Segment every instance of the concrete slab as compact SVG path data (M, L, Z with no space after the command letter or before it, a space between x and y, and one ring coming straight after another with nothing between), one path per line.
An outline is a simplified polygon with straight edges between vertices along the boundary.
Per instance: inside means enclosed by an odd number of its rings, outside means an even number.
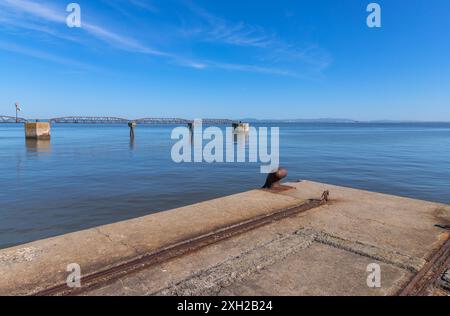
M251 296L260 295L271 296L275 295L320 296L350 296L394 295L401 287L407 278L412 277L412 273L388 264L328 246L320 244L314 244L300 253L290 255L283 262L256 273L244 280L235 283L228 287L224 288L217 294L227 296ZM379 264L381 269L381 288L372 288L367 285L368 272L367 267L373 263Z
M342 237L384 247L389 247L393 249L399 249L406 254L426 259L430 252L440 247L450 234L441 228L434 226L438 224L445 225L450 224L450 207L446 205L377 193L305 181L293 185L298 189L280 193L284 195L300 199L319 194L325 189L330 190L332 201L330 205L322 207L320 212L308 213L305 225L331 233L336 233Z
M131 279L125 278L86 294L96 295L181 295L394 295L424 266L429 255L442 244L448 233L431 225L436 221L447 221L449 206L309 182L293 184L297 189L281 194L303 199L312 196L316 196L324 190L330 190L332 194L332 204L272 224L208 247L197 252L138 273ZM409 217L412 227L422 235L426 235L429 242L422 243L415 237L411 242L395 231L400 227L406 234L410 225L395 217L404 215L405 210L410 211ZM373 289L367 286L367 266L372 263L380 264L382 274L382 287ZM276 252L261 246L270 244L296 233L311 242L305 247L305 239L299 239L297 243L276 242ZM344 218L355 216L359 227L342 225L340 218L334 227L332 221L340 215ZM373 222L384 221L385 235L380 237L373 229ZM365 204L357 200L352 202L351 197L364 196ZM332 214L330 222L325 219L323 213ZM140 286L145 286L145 291L135 291Z
M316 242L312 235L300 234L296 231L280 233L287 219L279 222L207 247L199 251L144 270L84 294L87 295L240 295L250 296L259 295L393 295L414 275L409 270L365 256ZM373 289L367 286L367 266L373 263L380 263L382 282L381 287Z
M90 274L151 252L163 247L206 233L227 225L231 225L278 209L293 206L303 201L295 198L255 190L240 194L201 203L165 212L154 214L144 217L35 242L29 244L8 249L0 250L0 295L25 295L34 293L55 285L65 283L68 274L66 270L69 264L76 263L80 265L84 274Z
M298 204L308 198L318 198L325 189L330 191L332 200L329 204L222 241L193 252L122 277L84 294L91 295L170 295L177 294L200 295L233 294L255 295L269 293L273 295L393 295L427 262L429 256L448 239L449 232L433 225L449 223L450 217L450 206L310 182L290 183L295 189L277 194L256 190L127 221L0 251L0 295L29 294L64 282L68 274L66 270L67 264L75 262L81 265L84 276L142 256L160 248L236 223ZM366 285L368 263L379 263L382 270L382 288L373 290Z

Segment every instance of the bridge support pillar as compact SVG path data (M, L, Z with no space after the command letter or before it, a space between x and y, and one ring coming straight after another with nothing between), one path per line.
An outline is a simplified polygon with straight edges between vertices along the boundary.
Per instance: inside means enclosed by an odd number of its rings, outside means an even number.
M244 123L240 122L238 123L234 123L232 124L234 132L237 133L248 133L250 129L250 124L248 123Z
M128 125L130 128L130 138L134 138L135 136L134 130L137 124L135 123L137 122L129 122Z
M37 122L35 123L25 123L25 135L27 139L50 139L50 123L44 122Z

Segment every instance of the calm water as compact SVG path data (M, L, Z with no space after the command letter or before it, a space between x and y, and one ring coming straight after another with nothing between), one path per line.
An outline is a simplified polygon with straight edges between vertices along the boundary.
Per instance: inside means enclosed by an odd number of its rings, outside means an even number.
M26 142L22 125L0 125L0 248L149 214L160 211L255 188L263 184L265 176L259 173L259 164L176 164L171 161L170 150L174 142L169 138L173 126L138 126L134 144L130 143L127 126L89 125L53 125L51 142ZM308 179L439 202L450 203L450 124L281 124L281 165L287 167L290 173L289 180Z

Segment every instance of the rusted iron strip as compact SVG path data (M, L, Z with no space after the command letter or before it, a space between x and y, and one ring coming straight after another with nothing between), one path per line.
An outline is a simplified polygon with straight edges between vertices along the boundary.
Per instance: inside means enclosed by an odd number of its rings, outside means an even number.
M450 264L450 238L447 236L447 240L431 258L428 262L411 280L398 294L400 296L422 296L426 294L426 290L430 287L434 286Z
M171 245L153 252L131 261L82 277L81 281L82 287L77 289L69 289L65 283L39 292L34 294L34 296L69 295L79 295L108 284L128 274L137 272L155 265L169 260L198 250L207 246L229 238L258 228L279 220L293 216L327 204L329 195L329 191L323 192L322 199L311 199L299 205L285 209L279 210L269 214L256 217L250 220L219 229L213 232Z

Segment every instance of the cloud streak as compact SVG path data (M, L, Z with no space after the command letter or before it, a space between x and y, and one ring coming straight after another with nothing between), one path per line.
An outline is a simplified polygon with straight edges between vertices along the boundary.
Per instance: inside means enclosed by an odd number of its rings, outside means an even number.
M168 56L168 54L144 45L140 43L132 38L124 36L95 24L83 21L81 29L85 31L94 37L120 49L128 51L149 54L159 56ZM20 0L2 0L5 2L0 5L10 9L16 13L25 13L29 17L33 17L35 21L38 19L53 23L61 24L65 25L66 21L65 11L61 12L47 5L35 3L30 1ZM45 32L51 35L58 36L59 33L52 31L37 24L30 24L26 25L22 24L18 24L9 19L4 19L12 25L20 26L38 31Z
M269 53L269 59L276 61L300 61L314 67L315 71L319 72L326 68L331 62L331 57L316 45L308 45L307 47L301 48L296 45L285 42L277 37L276 34L266 32L264 28L260 26L247 24L243 22L231 22L215 15L200 7L189 0L183 2L203 23L199 26L195 26L191 28L186 28L182 31L185 35L197 37L204 41L244 47L249 47L264 50Z
M62 64L60 65L75 67L88 70L92 70L95 69L91 66L77 61L72 59L64 58L38 50L32 49L11 43L5 42L0 42L0 50L7 51L17 54L19 54L37 59L45 60L53 63Z
M254 47L268 47L273 43L274 38L266 33L262 27L249 25L242 22L232 23L211 13L195 4L191 1L184 1L186 7L198 17L202 20L205 25L199 28L194 28L192 31L192 35L202 35L205 41L220 42L232 45Z
M150 12L155 13L159 12L158 8L149 2L148 1L138 0L128 0L128 2L137 7L146 11Z
M85 32L91 37L104 42L115 48L126 52L144 54L166 59L170 63L199 70L212 69L220 69L230 71L249 72L263 74L285 76L299 76L293 71L280 69L276 67L203 60L196 60L170 51L160 50L150 46L134 38L88 21L83 17L81 30ZM290 58L298 58L304 60L311 58L312 62L316 61L306 52L297 52L278 40L272 35L267 35L263 28L256 26L250 26L242 22L236 23L231 23L208 12L190 2L187 2L189 9L206 23L207 30L200 29L193 33L204 36L204 40L212 42L220 42L228 45L243 46L269 50L280 55L285 55ZM57 38L88 46L89 42L61 31L55 26L60 25L65 27L67 11L56 8L44 1L38 3L30 0L1 0L0 5L0 20L4 26L31 30ZM32 50L19 49L15 47L16 52L20 52L26 55L51 61L73 65L77 64L63 58L59 59L55 56ZM130 4L147 11L158 12L158 9L147 2L140 0L131 0ZM325 67L321 61L319 67Z

